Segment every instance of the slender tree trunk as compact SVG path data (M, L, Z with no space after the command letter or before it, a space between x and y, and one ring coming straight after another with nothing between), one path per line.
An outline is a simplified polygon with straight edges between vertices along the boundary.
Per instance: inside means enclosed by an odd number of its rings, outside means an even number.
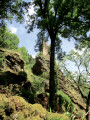
M55 73L54 69L55 65L55 39L53 36L51 39L51 48L50 53L51 51L50 56L50 74L49 87L50 96L49 100L49 104L52 110L54 110L55 106L55 91L56 93L55 88Z
M86 112L87 114L86 119L89 120L90 120L90 113L89 109L90 105L90 89L89 92L87 100L87 105Z

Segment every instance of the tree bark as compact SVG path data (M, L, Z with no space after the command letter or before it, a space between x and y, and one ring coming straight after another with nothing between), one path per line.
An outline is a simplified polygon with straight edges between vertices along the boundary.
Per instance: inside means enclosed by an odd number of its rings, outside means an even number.
M87 100L87 104L86 113L87 113L86 118L88 120L90 120L90 113L89 109L90 105L90 89L89 92Z
M55 91L56 93L55 88L55 73L54 69L55 65L55 39L53 36L51 39L51 48L50 53L51 51L50 56L50 74L49 87L50 96L49 100L49 104L52 110L56 109L55 108Z

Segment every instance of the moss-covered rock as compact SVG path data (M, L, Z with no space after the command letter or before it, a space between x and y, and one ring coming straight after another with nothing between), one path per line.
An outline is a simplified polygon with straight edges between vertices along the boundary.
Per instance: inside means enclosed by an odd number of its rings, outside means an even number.
M4 71L8 71L15 72L23 71L24 69L24 62L20 54L19 53L14 51L15 50L10 50L0 49L0 54L4 56L1 56L4 58L3 63L4 61L3 67L0 68L3 68Z
M9 120L7 119L12 120L12 119L21 120L25 120L23 119L28 120L61 120L59 119L63 120L66 119L64 120L69 120L68 116L63 114L51 113L47 112L46 109L43 108L42 105L38 104L30 104L23 99L22 97L16 96L12 96L8 97L4 94L0 94L0 119L3 120ZM58 119L52 119L54 118L60 118ZM63 118L65 119L62 119Z

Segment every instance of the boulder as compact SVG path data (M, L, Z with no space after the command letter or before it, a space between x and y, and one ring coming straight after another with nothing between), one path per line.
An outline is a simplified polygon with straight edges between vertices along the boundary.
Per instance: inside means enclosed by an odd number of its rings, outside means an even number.
M49 67L46 60L42 57L37 57L36 60L36 62L32 69L33 73L37 75L42 75L44 72L49 73Z

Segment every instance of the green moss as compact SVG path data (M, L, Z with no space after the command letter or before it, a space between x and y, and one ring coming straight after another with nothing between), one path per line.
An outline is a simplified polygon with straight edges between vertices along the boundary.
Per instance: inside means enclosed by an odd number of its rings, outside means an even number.
M68 117L68 116L62 114L54 113L48 113L46 116L46 120L70 120Z
M61 95L64 99L68 101L68 103L71 103L71 99L67 96L69 95L67 95L63 92L59 90L57 91L57 95Z

